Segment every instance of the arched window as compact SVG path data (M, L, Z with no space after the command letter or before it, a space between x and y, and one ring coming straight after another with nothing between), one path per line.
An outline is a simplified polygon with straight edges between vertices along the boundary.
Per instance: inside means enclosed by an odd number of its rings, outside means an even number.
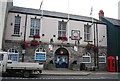
M14 48L10 48L9 50L8 48L8 60L10 60L16 62L19 60L19 55L18 50Z
M35 60L46 60L46 52L44 48L37 48L35 52Z
M90 53L87 52L83 54L82 59L82 63L91 63L91 57Z
M100 53L99 56L99 63L106 63L106 54L104 53Z

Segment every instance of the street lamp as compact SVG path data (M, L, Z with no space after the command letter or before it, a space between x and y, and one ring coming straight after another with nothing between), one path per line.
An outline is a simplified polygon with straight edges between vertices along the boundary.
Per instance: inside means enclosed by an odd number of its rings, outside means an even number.
M22 62L24 62L24 58L25 50L24 48L22 51Z

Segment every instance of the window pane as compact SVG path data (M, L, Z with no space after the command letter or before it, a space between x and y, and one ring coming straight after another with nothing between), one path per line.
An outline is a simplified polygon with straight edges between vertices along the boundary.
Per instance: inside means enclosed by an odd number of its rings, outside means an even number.
M104 64L105 61L105 57L99 57L99 62L103 62Z
M36 29L35 35L36 34L40 35L39 34L39 29Z
M17 61L18 61L19 55L17 50L13 48L9 49L8 50L8 54L9 52L8 59L8 60Z
M36 24L37 28L40 28L40 19L37 19L36 22L37 26Z
M34 35L34 29L30 29L30 36Z
M58 37L59 37L63 36L61 35L61 31L58 31Z
M62 23L61 27L63 29L61 30L66 30L66 23Z
M35 21L32 17L31 22L31 27L34 27L35 23Z
M18 54L9 54L8 59L8 60L17 61L18 61Z
M46 60L46 56L45 55L47 54L43 53L36 53L35 61L36 60Z
M40 19L37 19L31 18L31 27L35 27L39 28L40 26Z
M90 62L90 57L83 57L83 62Z
M30 34L31 36L37 34L39 35L40 28L39 30L40 26L40 19L31 18L31 25Z
M19 34L20 30L20 27L21 17L17 16L16 15L15 19L14 32L14 34Z
M66 31L62 31L61 33L63 34L61 36L65 37L66 35Z
M64 36L65 38L66 36L66 24L68 23L59 21L58 24L58 37Z
M87 29L86 28L87 32L85 33L90 33L90 27L86 27Z
M87 40L90 40L90 34L87 34Z
M89 25L84 25L84 40L89 41L90 40L90 36L91 28Z

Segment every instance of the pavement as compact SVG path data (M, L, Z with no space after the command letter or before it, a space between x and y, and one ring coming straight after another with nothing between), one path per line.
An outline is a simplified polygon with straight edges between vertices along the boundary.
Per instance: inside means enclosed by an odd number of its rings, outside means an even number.
M63 75L61 76L66 75L67 75L71 76L69 75L74 76L74 75L77 76L86 76L92 74L118 74L118 72L114 72L100 71L81 71L67 70L43 70L42 72L43 76L44 74L47 75Z

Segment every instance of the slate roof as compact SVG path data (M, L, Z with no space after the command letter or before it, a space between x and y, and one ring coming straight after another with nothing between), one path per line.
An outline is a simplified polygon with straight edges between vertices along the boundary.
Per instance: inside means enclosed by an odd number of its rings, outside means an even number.
M120 26L120 20L111 18L106 17L102 17L104 18L113 24L113 25Z
M27 8L14 6L8 11L10 12L19 13L28 14L37 15L41 15L42 11L38 9ZM63 13L59 12L49 11L43 10L43 16L51 17L60 18L67 19L68 18L68 14L67 13ZM92 18L90 17L83 16L70 14L69 17L70 15L70 20L84 21L87 22L92 22ZM103 22L93 18L94 22L102 24L106 24Z

